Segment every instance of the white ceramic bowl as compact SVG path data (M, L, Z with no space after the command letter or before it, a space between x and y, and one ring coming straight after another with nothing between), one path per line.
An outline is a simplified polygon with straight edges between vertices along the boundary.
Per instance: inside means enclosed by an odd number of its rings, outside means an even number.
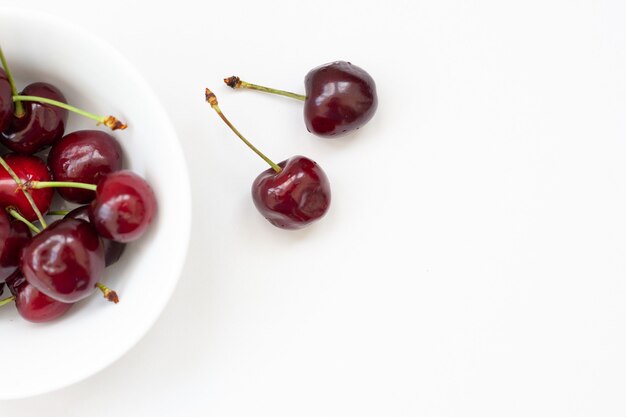
M117 115L130 125L127 130L114 133L125 151L125 166L144 176L154 189L158 199L158 214L149 232L138 241L130 244L120 262L107 270L105 282L118 291L121 301L116 305L107 302L97 294L74 306L67 315L50 324L32 324L21 319L13 305L5 305L0 312L0 400L24 397L51 391L79 381L105 368L134 346L155 321L169 299L182 270L188 246L191 217L191 200L188 176L183 154L172 125L155 95L135 69L109 45L74 25L48 15L14 9L0 9L0 41L19 89L34 81L50 82L60 88L71 103L96 113ZM92 121L70 113L68 131L96 127Z

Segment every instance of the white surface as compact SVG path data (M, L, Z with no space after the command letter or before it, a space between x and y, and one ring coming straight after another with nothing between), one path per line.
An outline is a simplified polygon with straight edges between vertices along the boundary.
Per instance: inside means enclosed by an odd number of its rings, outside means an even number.
M183 278L159 322L138 345L112 367L79 384L41 397L0 403L0 416L319 416L624 416L626 381L626 163L626 4L622 1L388 1L358 1L170 2L150 6L113 0L106 3L55 3L33 0L27 6L62 14L110 41L136 65L156 91L174 121L191 166L194 210L191 250ZM300 91L308 69L333 59L346 59L368 70L377 82L381 102L373 122L351 137L336 141L319 140L305 133L299 102L247 92L233 92L220 84L224 76L236 74L249 81ZM276 160L298 153L313 157L325 168L333 187L333 205L327 219L298 234L274 229L255 212L248 193L252 180L265 166L229 133L202 99L205 85L214 88L222 108L249 138Z
M48 325L34 325L20 319L14 307L0 309L0 334L4 336L0 344L1 372L7 378L0 378L0 399L12 399L51 391L75 382L93 374L115 361L137 342L155 321L170 297L184 264L189 237L191 197L183 154L172 126L154 94L131 66L119 55L90 35L48 16L11 9L0 9L0 37L6 58L10 56L12 72L21 88L34 81L48 81L59 87L69 102L83 108L110 112L129 122L129 129L114 133L122 146L126 167L140 174L153 186L158 201L158 212L149 230L141 239L129 245L122 259L114 267L107 269L104 281L119 292L122 302L116 306L107 304L99 295L75 305L62 319ZM95 123L71 115L67 131L94 127ZM21 33L23 27L28 27L27 33Z

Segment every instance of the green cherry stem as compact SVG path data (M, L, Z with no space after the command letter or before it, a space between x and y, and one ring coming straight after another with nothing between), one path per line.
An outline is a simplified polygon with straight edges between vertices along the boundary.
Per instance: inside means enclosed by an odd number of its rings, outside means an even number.
M245 89L250 89L264 92L288 97L302 101L306 100L306 96L286 91L262 86L246 82L242 80L237 76L230 76L232 77L225 78L224 81L228 86L234 89L240 88Z
M52 216L64 216L66 215L71 211L67 210L51 210L46 213L46 214Z
M127 128L127 125L121 122L113 116L100 116L86 111L65 103L55 100L43 97L23 95L19 95L15 94L12 99L16 104L24 101L35 102L56 106L78 114L96 121L100 124L102 124L108 127L112 130L122 130Z
M55 188L76 188L89 190L96 191L97 187L95 184L82 183L78 182L54 181L31 181L26 184L26 188L32 189Z
M0 307L1 307L14 301L16 298L15 296L11 296L4 299L0 300Z
M217 113L219 116L230 128L246 145L266 162L278 173L282 172L282 168L276 164L262 153L247 140L230 122L224 115L218 105L218 102L215 95L207 87L205 90L205 96L206 100Z
M35 233L39 233L42 231L32 223L22 216L18 211L13 208L8 208L7 211L9 214L17 220L22 222L28 226L30 230L34 232Z
M18 93L15 83L3 52L0 45L0 60L9 81L13 97L14 95L15 97ZM14 113L17 118L22 117L25 113L22 102L16 102L15 105L15 111Z
M24 195L37 217L43 228L47 228L47 224L44 218L29 192L24 186L24 184L14 171L8 164L5 159L0 156L0 164L14 180L16 184L22 191Z

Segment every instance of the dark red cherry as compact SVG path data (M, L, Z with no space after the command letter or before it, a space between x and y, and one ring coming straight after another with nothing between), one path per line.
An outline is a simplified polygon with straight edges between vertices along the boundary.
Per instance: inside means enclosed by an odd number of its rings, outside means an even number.
M10 124L13 117L14 106L12 99L12 93L10 83L6 74L4 70L0 67L0 132L4 131Z
M91 224L82 220L72 219L63 219L55 222L32 238L31 242L23 249L20 264L20 269L27 281L46 295L58 301L69 303L76 302L90 295L95 288L95 284L101 279L104 268L104 252L102 243L100 238Z
M377 98L375 82L367 72L357 66L345 61L338 61L314 68L305 76L305 84L306 98L304 108L305 125L310 132L323 137L337 136L359 128L369 121L373 116L377 107Z
M118 261L124 252L126 245L125 243L116 242L110 239L102 238L105 256L105 266L110 266ZM90 206L86 205L75 208L64 217L78 219L90 222L88 211Z
M0 133L0 142L13 151L18 153L31 154L50 146L63 136L68 116L68 111L52 105L35 102L23 102L25 113L22 117L13 117L11 125ZM66 99L59 89L50 84L38 82L28 85L19 95L23 95L43 97L67 103Z
M42 160L35 156L29 155L8 154L3 157L7 163L24 184L30 181L51 181L51 176L47 166ZM4 168L0 167L0 208L14 207L26 218L31 222L38 219L30 204L22 192L16 184L14 180ZM31 189L29 192L35 202L41 213L45 213L49 208L54 192L52 189Z
M145 231L155 216L157 207L156 198L151 188L145 180L133 172L126 170L122 170L106 175L98 184L95 198L90 205L89 216L93 225L102 237L124 243L138 239Z
M329 182L327 176L318 164L304 156L295 156L278 164L283 169L279 174L273 169L269 169L260 174L255 180L252 186L252 195L254 203L257 208L269 222L278 227L285 229L300 229L324 216L328 210L331 200L331 194Z
M52 173L53 179L57 181L66 181L97 184L103 176L111 172L117 171L122 168L122 150L117 140L105 132L94 130L83 130L70 133L53 145L48 156L48 165ZM66 200L81 204L89 203L96 196L93 191L74 188L60 188L56 191Z
M24 223L17 221L11 221L10 217L4 210L0 210L0 281L2 281L15 272L19 264L20 254L22 249L29 241L31 236L30 231Z
M42 293L25 280L20 270L16 270L14 274L7 279L7 283L12 293L15 297L15 303L19 314L25 319L32 322L37 323L49 322L58 318L65 314L71 307L72 303L64 303L53 299Z

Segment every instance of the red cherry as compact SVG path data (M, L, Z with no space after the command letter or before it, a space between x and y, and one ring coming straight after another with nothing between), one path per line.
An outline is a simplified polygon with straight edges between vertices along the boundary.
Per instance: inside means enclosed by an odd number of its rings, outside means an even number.
M32 221L37 220L37 216L24 194L19 188L15 181L3 167L0 167L0 207L4 208L9 207L15 207L27 220ZM23 183L34 181L51 181L51 176L47 166L42 160L35 156L29 155L7 154L4 158L6 162L13 170ZM48 211L54 192L52 189L31 189L29 192L42 214Z
M305 78L305 85L306 97L304 111L306 125L308 130L316 135L325 137L336 136L360 128L372 118L377 108L377 97L375 83L371 76L361 68L348 62L338 61L317 67L309 72Z
M273 162L249 142L228 120L220 109L215 95L207 88L205 92L206 100L228 126L248 147L269 164L271 168L261 173L254 181L252 187L252 197L255 205L271 224L284 229L299 229L323 217L328 210L331 198L330 186L327 176L318 164L304 156L295 156L278 164Z
M31 235L29 229L24 223L17 221L11 221L6 212L0 209L0 281L2 281L15 272L19 264L20 254L22 249L30 240Z
M122 169L122 150L117 140L105 132L94 130L75 131L65 136L52 147L48 156L48 164L52 173L52 177L57 181L66 181L97 184L104 175ZM81 204L89 203L95 196L94 191L74 188L58 188L58 193L66 200Z
M376 111L378 102L375 83L372 77L360 67L344 61L336 61L313 69L305 76L305 86L306 96L290 92L248 83L235 76L224 79L225 83L233 88L246 88L285 96L304 101L304 113L305 123L308 131L319 136L326 137L338 136L361 127L371 119Z
M34 237L27 246L23 249L20 262L20 269L23 273L26 280L44 294L58 301L69 303L76 302L88 296L94 291L96 282L101 279L104 268L104 252L102 242L92 225L85 221L74 219L63 219L55 222Z
M12 99L12 95L11 86L8 78L4 70L0 67L0 132L4 131L10 124L13 117L14 107Z
M257 177L252 186L252 196L256 207L271 224L284 229L300 229L324 216L328 210L331 199L330 185L327 176L318 164L304 156L295 156L278 164L283 169L278 173L273 169L266 170Z
M107 267L117 262L120 258L125 250L126 244L114 241L106 238L102 238L105 256L105 266ZM89 212L89 206L85 205L76 208L68 213L64 218L70 218L79 219L84 221L91 222L88 212Z
M18 312L24 319L36 323L48 322L58 318L63 315L71 308L72 304L60 302L49 297L38 290L34 286L27 282L18 269L12 276L7 279L7 283L12 293L16 297L15 301Z
M0 133L0 142L13 151L25 154L31 154L50 146L63 136L68 116L68 111L52 105L35 102L23 102L25 114L20 117L13 117L11 125ZM64 95L57 88L50 84L38 82L28 85L19 95L43 97L66 103Z
M116 241L126 243L137 239L144 233L156 214L157 204L155 195L148 183L138 175L128 170L123 170L108 174L99 182L96 192L96 198L91 202L89 216L93 225L102 237Z

